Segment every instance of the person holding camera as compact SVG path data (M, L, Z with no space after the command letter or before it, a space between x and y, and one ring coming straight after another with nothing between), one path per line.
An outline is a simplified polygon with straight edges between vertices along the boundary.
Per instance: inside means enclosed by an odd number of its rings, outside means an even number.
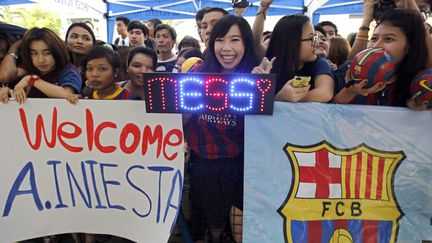
M428 57L428 53L423 51L426 47L425 37L426 33L425 28L422 24L422 19L418 13L404 9L392 9L382 14L379 19L376 27L367 48L382 48L391 55L392 55L396 64L395 78L387 82L377 82L374 80L363 80L359 82L355 82L351 85L346 86L334 96L334 103L349 103L354 104L409 107L415 110L414 104L410 104L411 99L410 88L410 82L419 72L427 67ZM346 82L350 81L349 71L346 76ZM414 26L420 26L417 28L411 28Z
M254 46L256 51L259 58L263 58L265 55L267 50L267 46L263 44L263 37L264 23L266 19L266 15L271 4L272 4L273 0L261 0L259 8L254 21L252 29L253 31L253 36Z
M432 4L432 0L363 0L363 19L350 53L348 60L352 60L358 53L365 49L366 49L369 39L370 24L375 20L379 18L382 14L390 9L396 8L400 8L414 11L419 12L423 17L424 22L430 13L430 7ZM430 63L432 63L432 41L431 37L427 36L426 40L428 45L428 50L430 54Z

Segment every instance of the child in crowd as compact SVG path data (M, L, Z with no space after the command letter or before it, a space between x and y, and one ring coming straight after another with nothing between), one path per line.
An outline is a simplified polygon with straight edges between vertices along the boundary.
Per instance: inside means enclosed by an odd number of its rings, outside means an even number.
M121 100L128 99L130 93L116 84L115 80L120 68L120 58L116 52L112 48L109 44L94 47L87 53L82 62L82 70L84 70L84 75L88 83L88 86L94 90L87 98L91 99L110 100ZM74 239L84 240L84 242L129 242L131 241L119 237L106 235L84 234L73 234ZM82 96L81 94L72 94L67 97L67 100L71 103L75 105Z
M22 78L15 87L13 91L13 98L20 104L24 103L27 97L38 98L65 98L69 95L79 92L81 88L82 81L78 71L70 62L68 52L63 42L54 32L47 28L41 28L35 27L26 32L19 48L20 55L22 59L22 63L27 75Z
M192 37L187 35L180 41L177 48L178 48L178 53L179 53L184 49L195 48L199 49L201 48L198 40Z
M377 83L369 88L364 88L369 80L364 80L360 82L344 88L335 96L334 102L339 103L348 103L374 105L399 106L413 105L410 95L409 88L411 80L422 70L427 67L428 55L425 39L426 31L421 16L417 12L401 9L393 9L385 12L380 18L368 45L369 48L382 48L395 58L397 64L396 79L393 83ZM349 75L346 75L346 82L350 80Z
M93 99L116 100L128 99L130 92L118 86L115 81L116 77L118 74L120 66L120 58L110 45L103 45L101 46L97 46L90 50L84 58L82 62L82 69L85 70L85 78L87 79L88 85L93 91L88 98ZM66 99L75 105L82 96L78 94L70 94Z
M128 99L139 100L144 100L145 93L144 90L144 86L143 73L154 73L157 63L157 56L156 52L152 49L143 47L138 47L130 50L127 60L127 71L129 75L130 79L122 82L118 85L126 90L131 93Z
M204 224L210 228L210 232L213 242L218 242L225 223L230 213L238 217L230 217L235 240L240 243L241 239L243 196L244 128L244 117L237 115L214 115L193 114L189 121L189 136L187 140L191 150L190 169L192 216L192 230L201 229L200 225ZM206 61L200 68L198 72L217 73L250 73L258 63L252 40L252 32L248 22L241 17L228 15L219 20L214 26L210 36ZM196 241L203 240L205 232L193 232ZM219 119L211 119L217 117Z

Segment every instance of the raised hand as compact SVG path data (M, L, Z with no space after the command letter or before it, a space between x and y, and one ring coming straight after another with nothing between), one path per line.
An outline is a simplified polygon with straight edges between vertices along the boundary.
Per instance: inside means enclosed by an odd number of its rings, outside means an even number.
M269 74L271 71L274 63L276 59L276 57L274 57L269 61L267 57L264 57L261 62L259 66L255 67L252 71L253 74Z

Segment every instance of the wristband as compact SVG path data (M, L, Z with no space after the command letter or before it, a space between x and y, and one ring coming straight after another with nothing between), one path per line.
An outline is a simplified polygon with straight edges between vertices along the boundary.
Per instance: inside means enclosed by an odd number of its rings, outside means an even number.
M35 81L39 80L41 78L37 75L31 75L28 81L28 86L32 87L34 85Z
M18 55L17 54L13 52L11 52L7 53L15 59L16 62L18 59Z

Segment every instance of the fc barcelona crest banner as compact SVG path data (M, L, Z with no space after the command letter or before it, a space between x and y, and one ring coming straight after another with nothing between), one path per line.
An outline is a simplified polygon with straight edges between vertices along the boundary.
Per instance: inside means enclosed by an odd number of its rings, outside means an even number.
M276 102L273 116L246 116L245 147L244 218L244 242L291 242L295 243L340 242L373 242L382 243L405 242L432 243L432 111L417 112L402 108L367 106L319 104L318 103L298 104L282 103Z

